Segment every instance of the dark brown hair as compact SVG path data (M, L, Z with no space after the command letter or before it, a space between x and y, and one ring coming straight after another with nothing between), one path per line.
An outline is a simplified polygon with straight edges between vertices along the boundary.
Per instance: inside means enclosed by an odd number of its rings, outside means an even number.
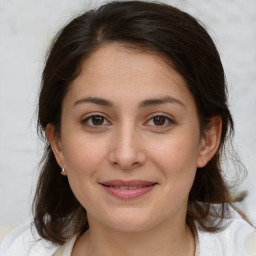
M216 115L221 116L223 124L220 145L218 151L205 167L197 170L195 180L189 195L187 222L191 227L195 219L205 231L216 231L220 229L221 220L227 217L230 203L230 195L228 187L223 177L221 166L221 159L226 140L233 132L233 121L227 105L227 94L224 73L220 57L214 43L204 27L194 18L188 14L174 7L164 4L139 1L126 1L120 2L116 1L103 5L97 9L88 11L74 19L59 32L55 38L49 51L43 74L38 109L38 132L45 140L45 152L42 162L42 167L33 204L34 208L34 219L37 230L41 237L61 245L77 232L84 232L88 227L86 211L77 200L72 192L67 179L60 174L61 170L56 161L51 148L44 135L47 123L52 123L59 134L60 130L62 102L72 81L79 75L82 62L102 45L113 42L117 42L136 49L153 51L161 56L184 78L196 104L202 134L206 131L211 117ZM219 204L212 212L211 204Z

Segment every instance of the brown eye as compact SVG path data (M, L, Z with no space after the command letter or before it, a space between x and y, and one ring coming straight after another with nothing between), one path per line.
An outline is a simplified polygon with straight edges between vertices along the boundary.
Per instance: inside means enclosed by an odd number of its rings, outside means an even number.
M164 129L170 127L172 127L175 123L173 119L167 116L159 114L152 117L144 124L147 126L149 126L156 129Z
M95 116L91 117L91 120L92 124L98 126L99 125L103 125L104 121L104 117L100 116Z
M153 118L153 121L156 126L161 126L165 124L166 120L166 118L162 116L157 116Z
M94 128L98 128L108 125L110 125L110 123L104 116L98 115L90 115L92 116L85 118L86 119L82 120L82 124L87 126L88 127Z

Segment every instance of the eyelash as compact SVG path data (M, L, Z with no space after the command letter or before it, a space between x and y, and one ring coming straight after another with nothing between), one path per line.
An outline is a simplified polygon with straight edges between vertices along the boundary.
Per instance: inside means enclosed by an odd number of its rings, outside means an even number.
M163 114L154 114L154 115L150 117L146 123L151 122L149 121L154 122L154 118L164 118L164 125L159 125L159 126L155 124L151 126L157 127L157 129L161 129L161 128L163 129L168 127L176 123L175 122L175 121L171 118Z
M82 124L93 129L97 129L101 128L101 127L106 125L107 124L100 125L88 124L91 119L92 122L92 118L98 117L103 118L103 122L107 121L108 123L107 125L111 124L103 115L99 114L90 114L90 116L85 118L81 121Z
M84 118L81 122L84 126L85 125L90 128L95 129L99 129L103 127L104 126L108 126L112 124L107 120L107 118L100 114L92 114L88 117ZM171 118L165 115L161 114L155 114L151 116L146 122L147 123L151 121L154 122L154 118L156 118L161 117L159 118L164 118L164 125L153 125L151 126L157 127L157 129L165 128L174 124L175 124L175 121ZM90 124L88 122L93 120L91 119L96 117L104 118L103 119L103 124L100 125ZM106 121L107 123L108 124L104 124ZM146 125L146 126L150 126L151 125ZM166 123L167 121L167 125Z

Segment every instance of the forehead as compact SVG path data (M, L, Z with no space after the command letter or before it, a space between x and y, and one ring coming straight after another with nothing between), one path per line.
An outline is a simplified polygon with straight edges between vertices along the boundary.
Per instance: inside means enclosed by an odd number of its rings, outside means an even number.
M137 49L132 49L116 43L112 43L107 45L102 46L83 62L82 69L80 75L72 82L69 94L75 98L85 96L109 97L113 100L123 100L127 102L130 100L141 100L146 98L171 96L193 104L192 96L188 90L186 83L182 76L178 73L161 57L157 53L150 51L145 51Z
M139 49L128 45L124 45L117 43L110 43L102 46L97 50L88 58L84 62L82 67L82 71L88 75L94 75L97 71L97 75L106 77L109 75L108 79L114 79L120 76L125 77L127 81L134 80L134 77L141 79L146 78L144 74L150 75L151 79L152 78L159 75L162 79L164 75L168 79L174 79L179 77L178 81L184 79L174 71L164 58L160 56L157 52L146 50ZM183 80L182 83L186 83Z

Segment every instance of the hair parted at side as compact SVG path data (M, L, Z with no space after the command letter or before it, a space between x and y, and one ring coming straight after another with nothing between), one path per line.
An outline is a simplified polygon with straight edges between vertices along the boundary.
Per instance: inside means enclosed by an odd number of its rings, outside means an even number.
M44 135L47 123L52 123L60 137L62 102L72 81L80 74L82 62L101 46L113 42L117 42L136 49L153 51L163 57L185 80L190 91L194 98L197 109L202 134L206 131L211 117L218 115L222 117L222 131L220 145L218 151L206 166L197 170L194 183L190 192L187 215L187 222L190 226L195 219L205 231L216 231L220 228L221 220L227 216L228 212L227 205L231 204L229 189L223 177L221 166L221 159L226 140L232 135L233 127L233 121L227 105L227 95L224 72L218 52L211 38L201 24L194 18L188 14L174 7L164 4L139 1L115 1L103 5L96 9L90 10L75 18L58 33L49 50L43 74L38 107L38 132L45 140L45 152L41 163L42 167L33 204L35 225L38 232L41 237L57 244L62 244L78 232L84 232L88 227L86 211L77 200L72 192L67 179L60 174L61 170L56 161L51 148ZM211 210L210 204L218 204L218 209ZM208 222L211 218L214 222Z

